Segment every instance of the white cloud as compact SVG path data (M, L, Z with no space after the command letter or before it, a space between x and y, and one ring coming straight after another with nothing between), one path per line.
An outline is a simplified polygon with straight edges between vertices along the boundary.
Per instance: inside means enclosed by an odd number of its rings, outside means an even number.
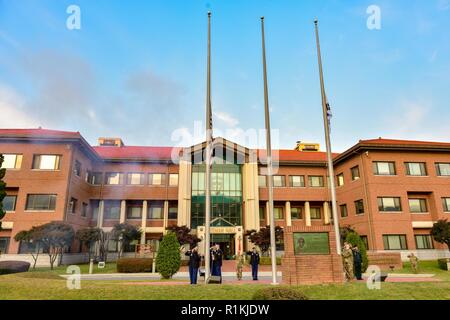
M240 121L229 114L225 112L216 111L218 112L213 112L213 115L221 122L226 125L230 127L234 127L238 125Z
M442 11L446 11L446 10L450 9L450 0L438 0L437 6L438 10Z
M0 118L0 128L25 128L38 127L40 124L38 120L31 117L29 113L26 109L26 104L24 99L12 89L0 84L0 112L2 115Z

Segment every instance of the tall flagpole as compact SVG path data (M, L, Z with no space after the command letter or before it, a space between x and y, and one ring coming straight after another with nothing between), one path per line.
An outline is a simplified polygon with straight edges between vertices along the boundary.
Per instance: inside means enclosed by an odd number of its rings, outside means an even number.
M206 178L205 185L205 284L208 284L210 273L210 211L211 207L210 202L210 189L211 153L212 131L212 118L211 95L211 12L208 12L208 34L207 57L207 83L206 106L206 141L205 164L205 174Z
M275 220L273 212L273 191L272 168L272 155L271 144L270 121L269 107L268 94L267 75L266 64L265 43L264 26L264 17L261 17L262 43L263 72L264 80L264 100L265 116L266 138L266 146L267 150L266 154L267 162L267 176L268 182L269 204L270 232L271 253L272 273L272 284L277 284L276 255L275 230Z
M322 104L324 125L326 145L328 168L329 180L331 192L332 208L332 212L334 223L334 228L336 240L336 246L337 254L341 255L341 245L340 234L337 210L336 195L335 180L333 162L331 149L330 134L330 119L331 115L330 110L325 91L322 63L319 37L318 24L317 18L314 22L315 24L315 29L317 49L318 61L319 67L320 81Z

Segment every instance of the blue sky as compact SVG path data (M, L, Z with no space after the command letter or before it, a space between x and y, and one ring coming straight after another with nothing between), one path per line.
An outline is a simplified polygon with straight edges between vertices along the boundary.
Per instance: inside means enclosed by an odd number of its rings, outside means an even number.
M246 137L250 131L264 129L260 16L265 15L266 41L272 128L276 130L274 144L275 148L293 148L298 140L323 143L321 103L313 21L317 16L319 23L327 93L332 109L332 139L334 151L343 151L361 139L377 137L449 141L450 133L450 0L341 1L201 0L124 1L112 0L82 1L32 0L0 0L0 127L39 127L79 131L93 145L99 136L121 136L127 145L170 145L187 144L191 134L195 143L203 136L194 124L204 120L206 55L206 12L212 10L212 87L215 134L252 146ZM66 29L67 7L74 4L81 8L81 30ZM373 4L381 8L381 30L369 30L366 25L367 17L366 8Z

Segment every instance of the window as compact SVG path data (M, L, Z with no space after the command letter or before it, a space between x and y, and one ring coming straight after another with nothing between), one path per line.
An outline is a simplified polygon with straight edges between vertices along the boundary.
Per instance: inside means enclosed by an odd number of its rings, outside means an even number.
M310 208L310 211L311 219L317 220L321 219L321 211L319 207L314 207Z
M285 187L286 183L285 185L285 176L273 176L273 186L276 187Z
M344 174L342 173L340 174L338 174L337 177L337 185L339 186L343 186L344 184Z
M105 174L105 184L108 185L122 185L123 183L123 174L121 173L113 173L109 172Z
M351 168L352 181L359 180L360 178L359 166L354 166L356 167Z
M259 175L258 178L258 186L260 187L264 187L268 186L266 184L266 176L262 175Z
M121 201L119 200L105 200L104 203L104 219L109 220L119 220L120 218Z
M20 169L21 167L22 159L22 155L20 154L3 154L4 160L1 166L1 168L10 169Z
M263 207L259 207L259 216L260 220L264 220L265 218L265 208Z
M305 187L305 183L304 176L289 176L290 184L291 187Z
M437 163L435 164L436 168L436 171L438 176L450 176L450 163Z
M3 200L3 207L4 211L15 211L16 203L17 196L13 195L7 195Z
M88 171L86 174L86 182L92 185L101 185L102 178L103 174L100 172L94 172Z
M165 174L157 173L151 173L153 174L149 174L149 184L152 185L156 186L160 185L164 185L165 183Z
M406 235L383 235L383 239L384 247L385 250L407 250Z
M426 165L427 164L423 163L407 162L409 163L405 163L406 170L406 174L410 176L427 176Z
M178 174L169 174L169 186L178 186Z
M73 198L71 198L69 202L68 208L68 212L71 213L76 213L76 211L77 199Z
M358 200L354 202L355 204L355 211L356 215L360 215L364 214L364 204L362 199L360 200Z
M323 176L308 176L308 183L310 187L324 187L324 181Z
M373 162L373 171L375 175L396 175L395 164L394 162Z
M398 197L378 197L378 205L379 211L384 212L396 212L401 211L401 207L400 198Z
M4 254L8 253L9 242L10 238L8 237L0 237L0 254Z
M57 155L34 155L32 169L45 170L59 170L60 168L60 160L61 156Z
M291 207L291 219L300 219L304 218L302 216L302 209L299 207Z
M443 198L442 200L443 204L444 212L450 212L450 198Z
M176 204L169 206L168 219L171 220L176 220L178 215L178 208Z
M369 238L365 235L360 235L360 237L364 244L366 249L369 250L368 239Z
M87 217L88 209L88 204L83 202L82 205L81 217Z
M127 184L130 185L143 185L144 183L144 174L140 173L128 173L127 176Z
M94 221L97 221L99 209L100 201L98 200L92 200L90 201L91 207L91 211L92 217L90 218Z
M424 213L428 212L427 207L426 199L408 199L409 203L410 212L415 213Z
M55 210L56 204L56 195L42 194L29 194L28 196L27 194L26 210L37 210L35 211L44 210Z
M163 204L159 202L155 203L153 203L149 208L148 215L148 219L163 219Z
M142 217L142 210L143 202L141 201L127 201L126 207L127 219L141 219Z
M417 250L418 249L434 249L431 235L415 235L415 241Z
M75 160L74 167L74 172L76 176L80 177L81 175L81 163L77 160Z
M347 217L348 215L347 205L345 203L344 205L340 205L340 213L342 218Z
M283 218L283 208L281 207L274 207L273 210L274 216L276 220L282 220Z

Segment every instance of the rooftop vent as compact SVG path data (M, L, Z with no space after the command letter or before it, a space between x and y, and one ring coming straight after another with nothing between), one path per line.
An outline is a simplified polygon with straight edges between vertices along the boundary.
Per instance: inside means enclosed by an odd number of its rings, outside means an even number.
M295 150L303 152L318 152L320 149L320 144L316 143L309 143L298 141L297 142L295 149Z
M99 146L111 146L120 147L124 146L124 144L121 138L99 138L98 141Z

